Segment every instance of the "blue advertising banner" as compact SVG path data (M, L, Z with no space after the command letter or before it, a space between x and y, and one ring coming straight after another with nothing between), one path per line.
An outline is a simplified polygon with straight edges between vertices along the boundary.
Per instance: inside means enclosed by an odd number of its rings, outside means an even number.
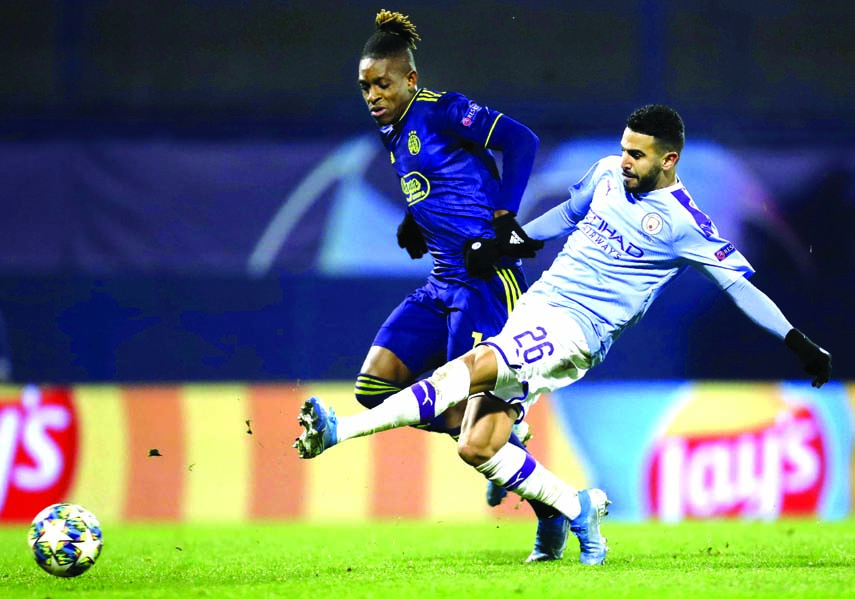
M586 468L590 483L606 489L613 503L609 510L615 518L638 520L653 518L671 522L686 519L735 517L760 520L791 516L817 515L828 520L847 516L852 508L853 403L844 384L830 383L818 390L803 382L759 383L666 382L582 383L552 393L553 408Z
M62 136L0 141L0 175L5 183L0 222L0 319L6 324L8 343L0 331L0 378L40 382L329 378L353 379L378 327L399 302L422 282L432 265L429 256L413 261L396 243L395 232L404 212L404 194L375 132L357 136L298 139ZM835 377L852 378L851 324L848 316L855 265L849 228L853 218L852 151L821 147L777 148L730 148L693 138L680 159L680 175L699 205L758 270L752 279L797 326L835 355ZM797 375L780 343L749 323L704 277L690 271L658 300L637 328L627 333L592 379L700 379L777 380ZM523 223L565 199L566 191L598 157L620 151L617 137L542 141L518 218ZM563 240L553 240L524 266L529 282L534 281L557 253ZM749 359L734 360L727 350L736 343Z
M4 218L0 220L0 273L131 274L135 273L238 274L256 277L279 273L311 273L329 276L421 276L430 269L429 259L413 261L396 246L394 232L405 211L405 199L379 140L373 133L358 137L307 141L116 139L56 139L0 143L0 176L4 182ZM711 215L721 231L750 257L752 237L745 230L752 225L771 232L783 242L780 258L799 272L806 268L803 242L782 216L782 198L755 171L762 164L752 151L753 167L736 152L698 139L688 146L680 162L681 176L702 208ZM619 150L616 138L543 143L518 216L523 223L566 198L566 191L596 160ZM804 156L800 166L820 172L829 167L828 155ZM554 253L545 250L529 271L535 273L548 266Z

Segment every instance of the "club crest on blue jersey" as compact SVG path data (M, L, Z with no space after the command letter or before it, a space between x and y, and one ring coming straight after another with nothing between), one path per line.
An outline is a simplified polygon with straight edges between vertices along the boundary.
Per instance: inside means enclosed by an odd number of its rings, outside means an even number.
M414 171L401 177L401 188L406 197L408 207L428 197L430 190L430 182L425 176L418 172Z
M716 258L720 261L722 261L730 255L734 253L736 250L735 246L731 243L728 243L717 251L715 253Z
M469 104L469 108L466 114L460 122L466 127L470 127L475 116L482 108L481 106L474 102L470 101Z
M409 153L414 156L420 152L421 146L421 142L415 130L411 130L408 135L407 145Z

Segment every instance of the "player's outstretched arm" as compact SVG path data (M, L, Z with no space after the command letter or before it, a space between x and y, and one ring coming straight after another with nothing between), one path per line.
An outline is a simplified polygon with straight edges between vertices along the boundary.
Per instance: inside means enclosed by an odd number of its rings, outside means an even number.
M587 215L599 177L604 172L606 161L600 160L589 168L589 169L581 179L569 188L570 197L566 200L525 224L523 228L532 238L540 240L548 240L569 235Z
M556 206L524 225L524 229L533 239L547 240L569 235L576 227L578 220L571 208L571 201L568 200Z
M737 280L724 290L741 310L756 324L785 342L786 347L796 354L805 372L813 377L812 386L819 388L829 380L831 371L831 354L817 345L799 330L791 325L774 302L744 277Z

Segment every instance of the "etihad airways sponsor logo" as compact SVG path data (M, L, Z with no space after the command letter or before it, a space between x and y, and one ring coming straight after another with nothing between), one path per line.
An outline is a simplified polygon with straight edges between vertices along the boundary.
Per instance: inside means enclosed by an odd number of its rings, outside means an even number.
M591 209L585 218L579 225L579 230L590 239L605 252L617 260L625 257L639 258L645 255L641 248L629 241L613 226Z

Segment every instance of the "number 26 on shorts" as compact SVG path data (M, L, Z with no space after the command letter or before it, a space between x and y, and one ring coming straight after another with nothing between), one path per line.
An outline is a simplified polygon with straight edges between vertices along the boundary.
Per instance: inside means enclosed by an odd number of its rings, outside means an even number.
M548 333L543 327L537 326L534 331L530 330L524 331L513 337L520 350L523 359L528 365L554 353L554 348L553 344L546 340Z

